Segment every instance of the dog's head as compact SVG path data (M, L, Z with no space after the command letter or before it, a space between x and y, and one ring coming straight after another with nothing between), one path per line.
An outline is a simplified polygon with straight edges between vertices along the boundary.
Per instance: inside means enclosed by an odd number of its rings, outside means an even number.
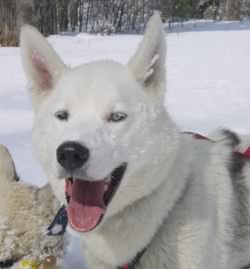
M47 41L38 31L29 26L23 27L21 35L21 51L24 68L30 84L35 113L35 120L33 134L35 150L49 178L58 178L50 181L60 199L64 201L63 183L66 178L66 194L69 204L68 209L71 225L77 231L89 231L96 227L106 212L111 215L150 192L160 184L153 173L158 168L154 168L173 148L165 144L174 135L172 131L172 124L168 118L164 108L165 76L165 36L159 14L153 16L148 24L145 35L137 51L126 66L112 61L99 61L81 65L75 68L68 67L63 63Z

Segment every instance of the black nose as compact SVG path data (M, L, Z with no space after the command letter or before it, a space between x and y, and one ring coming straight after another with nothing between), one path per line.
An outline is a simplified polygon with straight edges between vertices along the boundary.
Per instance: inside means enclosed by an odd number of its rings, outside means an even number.
M76 169L81 168L87 161L89 157L89 150L85 147L78 143L74 142L66 142L64 143L58 147L57 152L57 159L60 165L67 170L72 171Z

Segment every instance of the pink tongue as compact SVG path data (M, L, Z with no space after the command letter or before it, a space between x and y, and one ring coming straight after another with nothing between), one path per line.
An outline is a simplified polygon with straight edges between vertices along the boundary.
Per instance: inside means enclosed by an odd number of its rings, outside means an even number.
M103 200L105 183L104 181L92 182L82 180L74 179L73 184L69 183L66 184L67 192L70 197L70 201L67 208L68 215L70 224L73 229L79 232L87 232L95 228L101 220L102 217L105 210L105 205Z

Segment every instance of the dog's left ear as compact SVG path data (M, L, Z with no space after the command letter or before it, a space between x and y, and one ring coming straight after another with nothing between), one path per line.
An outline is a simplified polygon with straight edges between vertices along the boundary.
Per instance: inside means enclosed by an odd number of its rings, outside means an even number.
M129 62L128 65L130 69L136 77L137 81L138 81L142 84L143 88L149 92L153 92L158 91L155 93L162 96L165 92L165 84L166 76L165 69L166 47L165 34L163 28L163 26L159 12L155 12L153 16L150 19L147 25L144 37L137 50L135 54Z

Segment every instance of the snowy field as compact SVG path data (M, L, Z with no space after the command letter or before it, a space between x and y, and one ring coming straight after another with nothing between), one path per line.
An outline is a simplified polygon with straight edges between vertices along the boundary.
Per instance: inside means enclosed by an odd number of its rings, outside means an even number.
M196 22L183 25L172 26L167 39L168 49L167 70L168 84L165 102L168 110L177 123L181 130L199 132L205 134L218 127L226 127L242 133L250 133L250 22L243 22L239 23L233 22L222 23L204 22ZM31 146L31 136L32 114L30 101L25 89L26 85L24 74L21 67L19 52L19 48L0 48L0 143L7 145L13 154L21 179L43 186L46 180L37 163L33 160ZM68 35L49 37L50 41L67 64L74 66L78 64L98 59L109 58L125 63L135 50L141 37L136 35L96 36L81 34L72 36Z

